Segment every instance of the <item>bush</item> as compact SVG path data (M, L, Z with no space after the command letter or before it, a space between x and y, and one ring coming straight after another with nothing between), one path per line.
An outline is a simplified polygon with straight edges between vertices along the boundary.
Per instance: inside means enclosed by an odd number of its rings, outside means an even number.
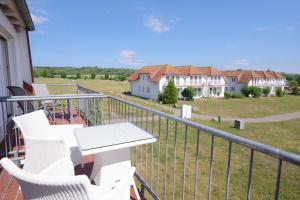
M184 89L181 94L185 99L189 101L193 101L194 100L193 98L195 94L195 91L193 87L188 87Z
M232 96L232 94L228 92L224 92L224 98L226 99L230 99Z
M60 75L61 78L66 78L67 76L66 72L61 72Z
M109 74L107 72L104 77L105 80L108 80L109 78Z
M277 88L276 91L276 96L279 97L283 97L285 94L284 90L280 89L282 88Z
M247 97L249 96L249 87L245 85L245 87L244 85L241 89L242 94Z
M243 95L237 94L231 94L231 98L233 98L242 99L243 97ZM224 93L224 95L225 95L225 94Z
M163 93L163 98L162 100L163 104L175 104L177 102L178 98L178 93L174 83L171 79L168 84Z
M249 95L254 96L252 97L258 98L262 96L263 92L263 90L261 88L253 86L252 86L250 87L249 88Z
M159 102L163 101L163 95L164 94L160 93L158 95L158 100Z
M46 69L42 71L41 75L43 78L47 78L48 76L48 69L47 71Z
M125 81L126 80L126 76L122 75L118 75L117 78L118 81Z
M295 95L299 95L299 88L296 86L292 88L292 93L290 94Z
M265 87L264 89L263 87L263 92L264 96L268 96L270 94L271 90L271 88L269 87Z
M76 76L77 79L80 79L81 78L81 74L79 73L77 73Z
M91 79L95 79L96 78L96 74L94 73L92 73L90 77Z

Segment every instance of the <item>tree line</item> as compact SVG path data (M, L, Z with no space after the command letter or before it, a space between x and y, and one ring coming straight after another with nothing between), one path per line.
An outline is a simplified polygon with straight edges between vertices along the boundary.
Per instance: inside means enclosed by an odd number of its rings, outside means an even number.
M53 78L61 78L82 79L95 79L112 80L116 80L123 81L135 71L134 69L124 68L112 68L90 67L82 67L78 68L72 67L47 67L37 66L33 68L34 77Z

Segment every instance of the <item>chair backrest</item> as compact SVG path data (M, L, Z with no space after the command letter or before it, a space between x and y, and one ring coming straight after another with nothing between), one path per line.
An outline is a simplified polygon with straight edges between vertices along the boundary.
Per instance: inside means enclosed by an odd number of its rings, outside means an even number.
M110 188L104 188L101 186L95 186L91 185L86 175L72 176L44 176L30 173L23 170L17 167L12 161L7 158L1 158L0 163L4 169L16 179L20 185L24 199L29 200L35 199L36 200L67 200L65 199L80 200L126 200L130 199L130 182L136 168L132 168L126 175L123 179L116 183L116 187Z
M88 179L86 175L74 176L61 176L57 177L53 176L43 176L30 173L23 170L16 166L12 161L7 158L0 159L0 163L5 170L14 177L15 177L20 185L23 195L25 200L33 199L38 200L63 200L67 199L78 200L90 200L90 188L91 186Z
M48 90L46 84L32 84L34 91L35 95L38 96L48 96L50 95Z
M21 109L23 113L27 113L32 112L35 110L33 105L31 101L17 101L17 102ZM8 89L13 96L28 96L27 92L22 88L17 86L7 86Z
M47 129L48 126L50 126L49 122L43 110L38 110L33 112L18 116L12 118L17 125L20 129L22 133L25 138L28 136L28 137L37 138L44 137L43 134Z

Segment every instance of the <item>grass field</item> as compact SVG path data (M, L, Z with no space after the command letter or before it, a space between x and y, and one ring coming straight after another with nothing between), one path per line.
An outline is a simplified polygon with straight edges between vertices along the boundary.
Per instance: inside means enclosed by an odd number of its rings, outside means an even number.
M300 111L300 96L295 96L287 95L281 98L277 97L259 98L228 99L206 99L196 100L193 102L180 102L182 103L186 103L199 108L199 112L195 112L201 114L216 115L220 115L226 117L240 117L244 118L253 117L262 117L270 115L282 114L284 113Z
M165 180L167 188L166 192L167 200L172 197L174 165L176 170L175 199L181 199L182 192L183 178L184 149L185 129L183 125L178 125L177 129L176 152L174 148L175 136L175 123L170 121L168 127L168 144L166 141L166 120L163 119L160 128L160 140L153 147L154 154L153 169L151 171L151 151L152 145L139 147L133 150L133 155L132 160L138 171L147 182L152 184L154 191L158 192L163 199L164 193L163 188ZM267 144L276 147L299 154L300 152L300 120L292 120L284 122L272 123L247 123L245 130L240 131L232 128L230 123L225 122L221 124L213 121L194 120L197 122ZM260 101L266 113L279 113L284 111L284 106L280 106L273 111L269 105L269 101L273 101L273 107L281 103L277 100L282 100L287 105L294 108L286 108L287 112L290 110L299 110L299 103L296 98L287 96L282 98L246 99L238 100L234 99L228 100L205 100L193 103L201 105L200 109L206 107L208 114L216 114L216 103L224 113L229 112L226 107L229 103L233 113L237 114L250 112L248 116L253 116L250 106L245 111L241 109L248 106L241 103L256 105ZM252 191L252 199L274 199L274 195L278 160L264 155L256 151L254 157ZM247 187L249 168L249 157L250 153L249 149L233 143L232 150L231 173L230 182L229 199L246 199ZM215 141L212 183L212 199L223 199L225 195L227 162L228 153L228 142L216 137ZM93 80L79 80L78 83L91 89L122 97L139 104L163 111L161 106L155 102L141 99L142 98L123 96L121 93L129 90L129 84L125 82ZM198 172L199 173L197 191L197 199L207 199L210 155L211 135L201 132L200 137L199 167ZM280 191L280 199L293 200L299 199L300 193L300 170L296 166L283 162L282 179ZM193 199L194 189L195 164L197 137L197 130L188 127L187 143L186 168L186 176L185 199ZM37 79L36 82L55 83L73 83L68 79ZM52 93L72 92L72 88L64 88L54 87L49 88ZM159 135L158 122L155 119L153 129L154 134ZM145 123L138 122L138 125L145 129ZM158 157L158 145L162 146ZM258 109L254 105L253 110ZM147 131L152 132L151 127ZM167 165L166 169L163 167ZM176 157L176 163L174 163Z

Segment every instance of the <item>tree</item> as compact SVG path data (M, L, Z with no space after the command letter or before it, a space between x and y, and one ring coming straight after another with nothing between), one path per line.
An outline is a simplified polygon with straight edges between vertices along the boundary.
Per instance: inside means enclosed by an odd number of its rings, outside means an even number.
M195 94L195 92L194 88L189 86L190 87L185 88L182 92L181 94L185 99L189 101L193 101L194 100L193 98Z
M107 73L105 73L104 79L107 80L109 79L109 74Z
M290 94L295 95L299 95L299 88L296 86L292 88L292 93Z
M291 79L288 83L291 88L295 87L299 86L298 85L297 81L292 79L292 81Z
M264 96L268 96L270 94L271 90L271 88L269 87L265 87L264 89L263 87L263 92Z
M76 74L76 79L80 79L81 78L81 74L79 73Z
M173 80L170 80L168 83L168 84L163 93L163 97L162 102L165 104L175 104L177 102L178 98L178 93L174 83Z
M47 78L48 76L48 70L44 69L46 70L43 70L41 75L43 78Z
M277 87L276 92L277 97L283 97L285 94L284 90L280 89L282 88L278 88Z
M63 71L63 73L62 71L60 75L61 77L62 78L66 78L67 77L67 73Z
M264 91L260 88L255 86L250 86L249 89L249 95L254 96L252 97L258 98L262 96L263 92Z
M91 79L95 79L96 78L96 74L94 73L92 73L90 77Z
M246 85L245 85L241 88L241 92L242 92L244 96L248 97L249 95L249 87Z
M127 78L123 75L118 75L117 79L120 81L125 81L126 79Z

